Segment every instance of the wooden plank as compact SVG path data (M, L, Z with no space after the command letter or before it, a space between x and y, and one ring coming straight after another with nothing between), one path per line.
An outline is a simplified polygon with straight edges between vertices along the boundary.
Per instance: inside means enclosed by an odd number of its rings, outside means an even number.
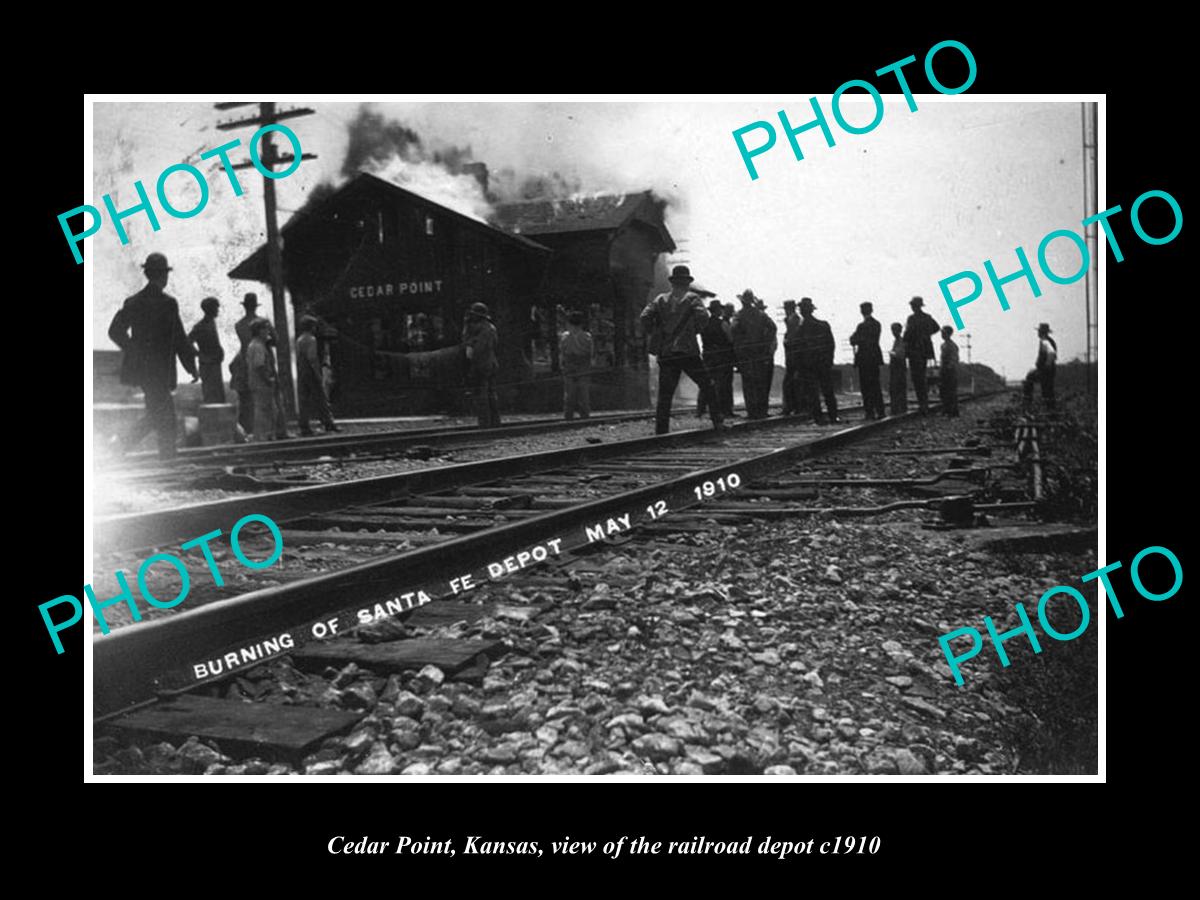
M475 622L494 613L495 605L490 603L474 604L444 600L419 606L407 613L404 621L408 624L424 626L437 626L459 621Z
M351 662L380 674L399 672L432 665L450 674L470 666L482 655L490 658L506 652L507 648L500 641L441 639L409 639L375 644L367 644L344 640L325 642L311 642L293 651L291 655L298 666L310 668L329 666L340 668Z
M776 501L808 499L813 499L819 496L818 490L814 487L808 488L776 489L764 489L746 488L740 492L740 496L751 497L761 497Z
M975 548L987 551L1009 553L1013 552L1044 553L1073 552L1081 550L1094 550L1097 545L1097 529L1094 527L1055 523L1045 523L1034 525L985 528L967 532L958 532L966 537L968 544Z
M112 720L105 727L123 732L175 742L193 735L203 740L212 739L224 753L233 756L271 756L302 757L329 736L348 731L365 713L271 703L248 703L238 700L225 700L188 694L183 694Z

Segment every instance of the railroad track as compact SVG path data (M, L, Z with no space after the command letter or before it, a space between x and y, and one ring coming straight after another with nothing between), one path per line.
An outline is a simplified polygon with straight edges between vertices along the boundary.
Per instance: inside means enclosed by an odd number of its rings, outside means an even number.
M188 694L201 685L227 681L231 675L288 652L304 665L322 667L355 660L383 673L434 665L444 672L470 675L486 670L486 660L504 648L495 642L385 640L393 626L482 615L470 592L479 584L497 588L542 583L538 571L639 533L688 530L810 511L795 504L815 497L820 480L778 476L804 461L878 434L913 415L835 431L778 419L742 426L724 435L692 432L369 479L370 485L332 485L230 501L145 517L108 548L132 549L174 528L182 541L208 530L207 523L221 521L227 529L236 514L264 511L281 523L285 549L337 547L348 567L316 576L283 567L281 583L242 594L237 586L189 599L189 608L94 640L95 680L94 714L108 720L134 706L154 705L114 720L119 728L147 734L195 733L197 719L210 723L228 717L222 741L256 745L247 735L264 726L246 704ZM278 745L275 750L299 753L325 734L347 727L353 713L296 707L283 716L305 742ZM379 643L313 639L318 624L328 636L357 629ZM246 541L247 555L269 555L270 543ZM518 616L536 615L537 610L523 607L508 612ZM976 477L959 465L959 480ZM969 456L980 448L951 448Z
M609 415L601 414L584 419L565 420L560 417L517 421L486 429L471 425L449 426L324 435L246 444L180 448L175 460L163 463L151 450L133 453L109 465L109 469L135 467L168 471L243 465L272 465L278 462L310 462L322 458L373 455L392 455L421 446L445 446L476 439L487 441L520 435L565 432L599 425L653 419L653 411ZM675 414L683 414L686 410L676 409Z

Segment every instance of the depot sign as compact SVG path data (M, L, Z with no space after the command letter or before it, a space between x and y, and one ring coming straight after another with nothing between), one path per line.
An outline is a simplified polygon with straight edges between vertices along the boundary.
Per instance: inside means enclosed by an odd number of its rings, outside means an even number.
M443 279L427 280L408 280L402 279L397 281L377 284L356 285L349 288L349 298L354 299L365 299L385 297L440 293L442 289Z

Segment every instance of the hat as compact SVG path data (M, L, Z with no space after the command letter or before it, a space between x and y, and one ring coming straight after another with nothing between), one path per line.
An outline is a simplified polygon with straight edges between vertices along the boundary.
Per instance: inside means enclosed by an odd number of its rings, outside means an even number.
M793 299L788 299L783 302L784 308L795 307L798 303Z
M916 307L923 306L923 299L918 296L914 296L910 302L910 306Z
M758 299L750 288L748 288L735 296L740 300L744 300L748 299L753 301Z
M1043 331L1047 333L1051 333L1051 329L1048 323L1040 323L1038 327L1038 333L1042 333Z
M249 292L245 294L242 305L248 309L258 307L257 295L253 292Z
M691 276L689 267L680 265L673 268L668 280L672 283L691 283L695 279Z
M811 298L805 297L800 300L799 305L801 309L814 309L816 308Z
M467 309L467 315L483 318L491 322L489 311L486 305L480 302L475 302Z
M860 311L867 313L873 312L873 305L870 301L860 303Z
M148 272L157 271L171 271L166 256L158 252L149 254L143 265L143 270Z
M205 312L214 311L219 307L219 302L218 298L211 296L203 298L200 304L201 309Z
M723 305L721 301L717 299L711 299L707 307L711 310L716 309L722 309Z
M309 314L305 314L300 317L297 324L298 328L302 329L308 327L316 327L318 324L318 320L313 316Z

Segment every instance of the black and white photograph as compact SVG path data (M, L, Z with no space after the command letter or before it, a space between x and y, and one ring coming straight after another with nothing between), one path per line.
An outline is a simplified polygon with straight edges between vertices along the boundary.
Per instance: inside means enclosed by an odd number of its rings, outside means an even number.
M1179 202L1148 175L1142 196L1105 192L1104 95L994 95L971 90L975 63L948 44L927 64L919 46L905 88L889 73L837 95L409 99L391 95L281 95L272 101L96 95L90 98L89 195L59 223L86 281L92 581L74 596L39 598L47 646L87 635L86 780L336 779L683 780L1103 780L1099 624L1110 608L1172 596L1178 549L1155 546L1107 573L1098 534L1102 518L1105 271L1122 250L1164 250L1180 229Z

